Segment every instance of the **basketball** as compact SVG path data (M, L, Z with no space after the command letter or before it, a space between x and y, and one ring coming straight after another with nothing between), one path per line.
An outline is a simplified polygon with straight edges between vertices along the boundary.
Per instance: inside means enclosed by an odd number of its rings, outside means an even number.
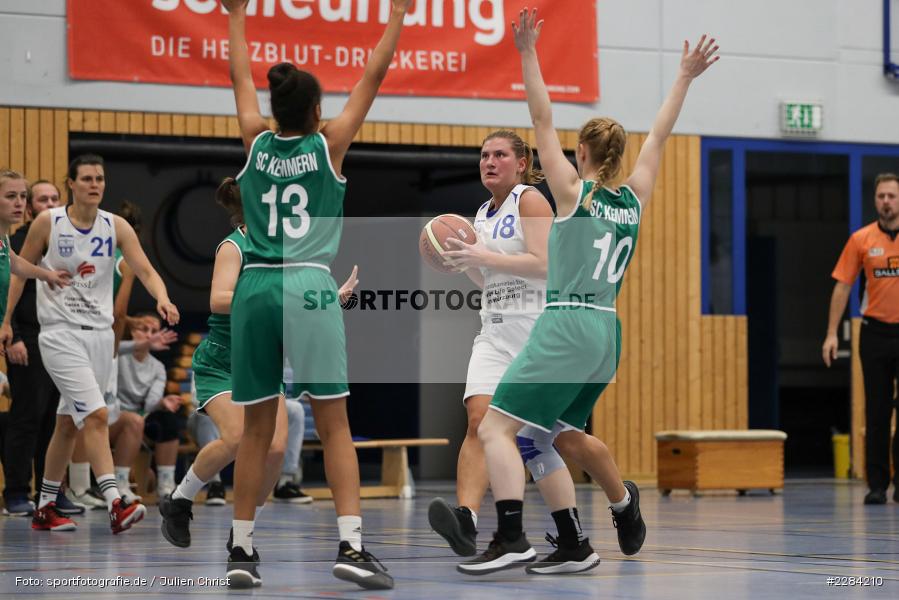
M477 235L471 223L463 217L453 214L443 214L434 218L425 225L421 233L419 243L419 251L426 264L437 271L447 273L453 272L453 268L444 264L444 260L443 252L454 248L445 241L449 238L454 238L468 244L474 244L477 239Z

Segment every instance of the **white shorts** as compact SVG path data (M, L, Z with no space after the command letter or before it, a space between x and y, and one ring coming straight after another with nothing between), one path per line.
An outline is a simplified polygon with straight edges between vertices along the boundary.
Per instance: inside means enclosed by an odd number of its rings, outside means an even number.
M113 367L113 355L114 335L112 329L91 330L54 328L40 333L38 340L44 366L61 394L57 414L70 415L77 427L82 429L85 417L98 410L107 406L104 397Z
M517 315L513 316L503 315L488 315L482 318L482 329L474 340L468 369L463 402L475 395L494 395L497 386L511 362L523 348L537 319L537 315Z

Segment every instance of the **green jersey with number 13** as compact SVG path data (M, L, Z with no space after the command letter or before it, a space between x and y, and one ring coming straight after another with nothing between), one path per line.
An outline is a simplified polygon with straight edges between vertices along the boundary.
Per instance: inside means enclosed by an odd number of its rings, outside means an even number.
M262 132L253 142L246 165L238 176L247 231L246 248L246 262L302 266L311 264L328 266L337 254L342 230L343 203L346 189L346 179L336 174L331 163L326 138L320 133L294 137L282 137L270 131Z
M569 216L556 219L550 232L547 286L547 305L590 305L603 308L613 308L622 284L624 274L634 254L642 215L642 206L631 188L625 185L616 192L604 187L597 190L592 197L589 210L583 208L583 201L593 188L593 181L583 181L577 207Z

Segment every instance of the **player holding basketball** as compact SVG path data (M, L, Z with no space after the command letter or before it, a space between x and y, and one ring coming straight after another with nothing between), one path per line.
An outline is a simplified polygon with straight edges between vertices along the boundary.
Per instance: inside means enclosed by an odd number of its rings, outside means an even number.
M429 520L433 529L447 540L457 555L468 556L476 554L477 514L489 483L483 449L476 433L503 374L523 347L543 307L546 290L547 242L554 214L547 200L533 185L543 180L542 173L534 170L532 149L513 131L498 131L489 135L482 144L480 167L482 184L492 193L492 198L480 207L474 222L479 241L472 246L451 238L447 242L458 249L443 253L457 268L466 268L466 273L483 288L482 329L474 341L463 400L468 414L468 428L459 455L457 469L457 489L458 507L452 507L442 498L435 498L429 508ZM570 523L577 523L573 481L560 456L551 444L538 448L532 442L525 460L558 525L559 537L566 540ZM599 559L583 536L576 555L567 561L567 573L587 570L599 564Z
M178 322L178 311L168 298L165 285L147 259L131 226L122 218L99 209L106 183L102 157L90 155L76 157L69 165L67 182L71 200L69 205L44 211L33 221L20 256L32 264L43 258L43 265L73 273L71 286L54 290L43 284L37 287L37 309L41 330L39 341L43 362L61 395L55 429L48 450L38 509L33 514L32 529L60 531L76 529L76 523L55 511L55 501L78 431L83 428L89 459L107 504L113 534L126 530L145 516L145 507L136 502L123 502L116 484L108 435L107 410L103 395L111 369L114 347L112 286L116 247L120 247L138 277L157 302L157 311L170 325ZM16 277L11 285L7 310L0 338L5 343L10 337L9 318L21 294L23 282Z
M280 130L275 134L261 114L251 71L245 32L246 0L222 0L229 13L231 75L242 137L249 156L245 169L238 175L247 227L246 264L235 289L231 320L232 336L233 401L245 407L244 432L236 459L233 540L227 571L232 588L261 585L252 539L256 501L264 479L264 462L274 431L285 353L303 394L310 397L317 430L323 443L326 476L335 501L340 541L334 575L369 589L391 589L394 581L383 566L362 546L358 463L346 415L347 379L345 337L341 307L336 301L338 289L328 269L339 247L346 181L341 172L343 160L375 97L393 58L410 0L393 0L389 21L343 111L320 130L322 88L314 76L286 63L273 66L268 73L272 112Z
M604 186L617 178L627 136L618 122L605 118L591 120L582 128L576 153L577 170L567 161L553 126L550 100L541 74L535 46L544 22L536 22L536 11L521 10L519 25L513 25L516 46L521 54L528 103L547 180L556 202L558 215L550 232L546 311L540 316L524 348L504 375L478 433L483 444L498 515L498 530L484 555L458 566L458 571L472 575L485 574L535 560L536 555L522 529L524 481L515 435L523 423L531 426L588 472L607 493L622 552L630 555L641 549L646 529L640 514L637 485L622 481L612 455L603 443L583 431L595 403L615 372L620 354L620 323L616 318L614 304L626 269L632 257L643 211L652 193L664 145L680 112L691 82L717 60L717 46L704 36L692 52L685 41L679 74L658 115L629 178L616 190ZM528 570L533 573L553 573L570 549L560 545L558 550Z
M189 547L191 542L189 523L192 518L193 498L212 477L234 460L243 430L244 408L231 401L232 389L231 362L231 330L230 321L231 303L240 272L245 263L246 233L239 186L235 180L229 177L224 180L216 191L216 201L228 212L235 230L220 243L216 250L210 301L211 314L208 320L209 334L195 350L192 361L193 382L198 408L211 418L221 437L205 445L201 450L184 478L173 493L160 499L159 509L163 518L162 532L166 540L178 547ZM256 519L279 477L287 443L288 425L284 394L278 398L277 420L272 442L266 460L266 477L257 498ZM339 292L341 301L351 293L356 284L356 268Z

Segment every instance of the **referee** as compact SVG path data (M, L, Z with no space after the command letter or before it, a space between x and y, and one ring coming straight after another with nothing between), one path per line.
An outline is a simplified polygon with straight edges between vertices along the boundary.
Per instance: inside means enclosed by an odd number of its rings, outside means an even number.
M899 175L889 173L878 175L875 181L875 204L878 220L852 233L831 276L837 281L831 299L827 335L822 348L824 362L829 367L837 352L837 327L846 307L852 285L863 268L866 282L861 310L863 315L860 338L860 357L864 376L866 429L865 456L869 490L864 499L864 504L886 504L890 478L890 421L895 408L894 383L899 375L899 238ZM892 439L892 456L894 464L899 465L899 437ZM899 503L899 487L894 480L893 500Z

